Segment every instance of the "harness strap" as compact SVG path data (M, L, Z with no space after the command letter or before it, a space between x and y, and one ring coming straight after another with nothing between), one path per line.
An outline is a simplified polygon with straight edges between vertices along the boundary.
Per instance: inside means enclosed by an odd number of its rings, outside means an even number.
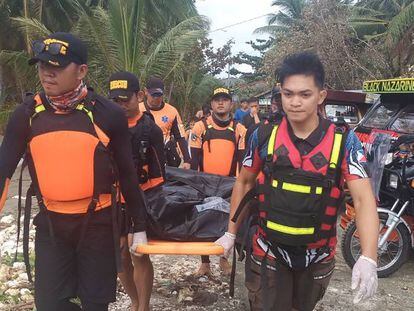
M27 160L26 153L23 158L23 162L22 162L20 171L18 187L18 209L17 230L16 250L15 254L14 259L14 261L18 261L17 260L18 247L20 238L21 225L22 205L22 198L23 178L23 172L25 168L27 165Z
M249 202L257 196L258 192L257 186L255 187L254 187L247 192L240 202L238 207L237 207L236 211L231 220L233 223L237 222L238 218L242 212Z
M34 195L33 186L31 183L26 193L26 196L24 212L23 243L23 256L27 274L29 282L33 282L31 271L29 252L29 240L30 220L31 216L32 196Z
M236 269L236 261L237 263L236 256L236 250L234 246L233 251L232 262L232 266L230 278L229 291L229 296L233 298L234 297L234 293Z
M115 254L115 259L117 271L119 273L123 272L121 260L120 239L120 235L118 223L118 214L117 187L113 186L112 185L111 192L111 205L112 227L113 235Z
M77 253L79 251L83 243L86 231L87 228L90 220L91 215L93 214L96 208L99 199L99 195L96 193L94 193L91 202L89 203L87 212L85 216L84 217L81 230L80 236L76 249Z

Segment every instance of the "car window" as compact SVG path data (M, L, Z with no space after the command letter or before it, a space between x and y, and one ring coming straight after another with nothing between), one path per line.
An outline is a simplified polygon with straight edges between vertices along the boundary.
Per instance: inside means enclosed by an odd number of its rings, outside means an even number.
M397 118L393 123L391 126L391 130L393 130L400 133L405 133L409 134L414 133L414 112L412 111L403 111Z
M352 105L341 105L327 104L325 107L326 117L330 120L336 122L339 118L343 118L347 123L358 123L359 121L358 111L356 107Z
M363 122L362 126L369 128L380 128L380 129L385 127L393 116L398 112L400 105L396 104L391 104L387 103L386 105L382 104L379 105L373 109L372 113L369 114Z

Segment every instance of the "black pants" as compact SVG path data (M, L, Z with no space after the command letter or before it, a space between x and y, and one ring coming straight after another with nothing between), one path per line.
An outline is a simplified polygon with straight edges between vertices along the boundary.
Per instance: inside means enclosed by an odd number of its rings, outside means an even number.
M66 311L72 310L107 311L109 302L115 301L116 283L117 275L112 227L111 208L106 208L91 215L81 247L77 249L85 214L64 214L49 212L55 236L55 246L49 234L47 219L44 212L39 213L33 221L36 227L35 250L36 255L35 262L35 303L38 311ZM75 297L80 297L82 309L68 300Z

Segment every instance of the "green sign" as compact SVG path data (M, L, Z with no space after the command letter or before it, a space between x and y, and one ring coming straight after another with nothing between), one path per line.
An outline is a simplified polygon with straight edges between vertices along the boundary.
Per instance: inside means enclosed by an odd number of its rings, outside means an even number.
M399 79L376 80L370 81L365 81L363 84L363 91L369 93L414 93L414 78L401 78Z

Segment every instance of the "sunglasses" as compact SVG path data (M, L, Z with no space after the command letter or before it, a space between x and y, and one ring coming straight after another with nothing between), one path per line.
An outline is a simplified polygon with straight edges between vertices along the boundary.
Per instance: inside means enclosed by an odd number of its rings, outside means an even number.
M62 55L66 55L67 51L67 47L65 44L58 42L45 43L44 41L34 41L32 44L32 49L34 53L37 57L40 53L46 50L48 54L53 55L57 55L61 54Z

